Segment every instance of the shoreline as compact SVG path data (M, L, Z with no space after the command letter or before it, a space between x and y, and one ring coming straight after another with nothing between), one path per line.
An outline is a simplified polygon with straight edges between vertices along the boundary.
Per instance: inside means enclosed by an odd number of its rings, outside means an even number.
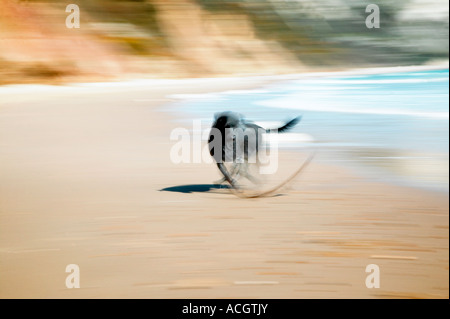
M147 86L161 86L167 88L170 92L180 86L190 87L199 85L203 86L199 93L177 94L166 94L152 100L136 100L136 102L157 102L158 108L169 116L173 116L172 111L165 112L164 108L170 107L196 96L233 93L262 90L267 86L278 85L283 82L306 77L315 77L349 75L363 75L383 73L406 72L449 69L449 61L442 61L435 64L411 66L389 67L360 68L327 72L313 72L272 75L261 75L238 77L186 78L178 79L138 78L121 81L73 83L67 83L60 85L40 84L9 84L0 86L0 95L6 104L36 99L36 96L21 95L17 100L17 94L28 88L30 93L42 94L47 98L56 92L55 99L63 95L94 94L99 90L107 93L110 89L121 90L125 92L142 89ZM381 178L371 176L381 168L358 161L348 164L342 162L329 164L352 169L355 174L363 178L367 178L374 182L386 183L391 185L447 194L450 189L443 187L422 185L417 181L400 176L390 180L386 176ZM280 148L286 152L301 152L302 148L295 150L290 147ZM179 106L175 106L179 111L186 115L190 113ZM204 85L211 85L212 89L203 89ZM15 97L8 100L8 95ZM324 149L325 153L331 151Z
M371 183L383 184L413 190L439 194L448 196L450 191L447 184L445 182L439 183L445 186L431 185L427 185L422 181L418 181L411 177L403 175L395 175L389 174L391 168L383 167L379 165L365 163L353 155L345 154L342 151L339 159L332 161L330 159L330 154L334 154L334 151L328 150L320 150L316 149L317 155L315 160L324 165L344 169L348 171L356 177L366 180ZM294 153L292 154L304 153L307 149L312 150L315 148L301 147L303 148L287 147L288 148L279 147L280 153ZM320 154L328 154L323 156L325 158L321 158Z
M97 88L107 88L111 87L126 88L157 84L203 84L203 82L223 82L232 81L244 82L261 80L266 81L271 81L288 80L306 77L340 75L363 75L383 73L423 71L449 69L449 61L443 61L435 64L389 67L373 67L365 68L345 69L333 71L321 71L313 72L309 71L301 73L275 74L254 74L256 75L244 74L241 76L206 77L190 78L151 78L135 77L129 78L125 77L121 79L101 82L69 82L61 84L20 84L22 83L0 85L0 93L7 93L8 88L12 89L28 87L35 90L47 88L86 88L92 87ZM213 91L207 93L217 93Z
M350 146L342 147L338 166L343 165L354 168L355 173L377 182L384 182L399 186L418 188L430 191L448 193L448 182L438 177L438 171L433 171L433 179L426 175L425 171L421 172L421 165L427 165L431 168L437 165L441 167L441 163L448 162L448 153L431 153L424 150L397 150L385 147L367 145L354 149ZM167 106L169 112L176 114L180 120L183 116L207 121L204 117L198 118L202 105L196 110L189 101L190 99L201 103L204 99L213 103L215 99L226 99L233 103L232 95L237 94L245 95L271 92L265 89L272 86L279 86L284 81L280 80L248 90L217 91L200 94L180 94L169 96L176 101ZM320 150L326 153L332 153L340 150L335 146L325 146L321 143L315 145L313 135L298 133L285 133L281 139L282 144L285 137L287 141L297 137L299 143L306 142L306 146ZM391 68L387 71L395 72L401 71L435 70L441 70L442 65L434 67L425 67ZM355 71L341 72L337 75L360 74L378 74L384 73L378 69L372 69L359 72ZM290 150L298 148L287 143L282 149ZM268 122L264 120L262 125L281 125ZM388 157L384 158L381 154L386 153ZM179 117L177 112L184 115ZM355 151L360 155L353 154ZM250 105L248 110L254 106ZM304 76L314 76L308 74ZM435 164L425 164L431 162ZM206 111L213 112L208 109Z

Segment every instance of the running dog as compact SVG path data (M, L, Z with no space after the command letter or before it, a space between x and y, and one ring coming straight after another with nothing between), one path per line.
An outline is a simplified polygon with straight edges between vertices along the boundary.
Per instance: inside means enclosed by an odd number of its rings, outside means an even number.
M258 152L261 148L263 139L261 134L268 133L282 133L288 131L300 121L301 117L296 117L277 129L265 129L247 120L239 113L227 111L215 114L208 141L209 149L210 153L224 177L216 183L222 183L227 181L234 187L236 187L237 179L242 176L255 183L255 178L250 175L248 171L248 164L250 160L258 161ZM224 163L227 162L232 163L231 171L229 172Z

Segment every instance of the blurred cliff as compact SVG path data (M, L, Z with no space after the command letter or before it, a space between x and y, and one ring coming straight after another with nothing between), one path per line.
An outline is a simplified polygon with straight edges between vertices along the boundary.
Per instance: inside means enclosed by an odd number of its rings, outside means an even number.
M187 77L287 73L314 70L331 70L355 67L413 65L448 59L448 2L444 0L379 0L375 1L348 0L165 0L109 0L37 1L1 0L0 7L0 84L20 83L100 80L133 77ZM366 16L365 7L371 3L375 3L380 7L381 29L368 29L365 24ZM81 25L79 29L66 29L66 5L76 3L80 9Z

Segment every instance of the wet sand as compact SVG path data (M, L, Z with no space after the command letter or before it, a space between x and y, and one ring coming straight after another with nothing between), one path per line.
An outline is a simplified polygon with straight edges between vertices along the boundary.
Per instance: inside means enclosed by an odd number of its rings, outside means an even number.
M216 166L209 164L172 164L168 154L174 142L169 140L170 131L178 125L173 116L160 110L167 95L244 88L244 82L157 84L151 87L70 89L62 88L34 95L26 90L4 96L0 105L0 298L449 298L449 236L448 194L370 181L343 167L321 163L319 155L303 174L275 197L240 200L225 189L216 189L211 183L219 178ZM76 264L80 267L81 289L67 289L65 285L67 264ZM380 288L367 289L365 283L369 263L380 266ZM298 165L298 153L283 153L283 172L294 171Z

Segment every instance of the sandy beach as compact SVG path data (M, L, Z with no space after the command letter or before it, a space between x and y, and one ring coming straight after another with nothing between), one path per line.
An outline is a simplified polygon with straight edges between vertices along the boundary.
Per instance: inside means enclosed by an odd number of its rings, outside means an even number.
M0 298L449 298L449 193L371 181L348 168L321 162L319 154L302 175L275 196L255 199L239 199L226 190L213 188L212 183L220 177L217 168L210 164L173 164L168 156L174 142L169 139L170 132L179 125L175 116L162 110L170 94L193 94L256 87L268 83L269 79L212 81L199 80L156 82L152 85L63 87L34 91L31 86L1 91L0 118ZM80 289L66 289L66 267L71 263L80 267ZM366 288L366 267L371 263L380 267L380 288ZM287 172L296 170L299 158L308 154L285 152L282 170Z

